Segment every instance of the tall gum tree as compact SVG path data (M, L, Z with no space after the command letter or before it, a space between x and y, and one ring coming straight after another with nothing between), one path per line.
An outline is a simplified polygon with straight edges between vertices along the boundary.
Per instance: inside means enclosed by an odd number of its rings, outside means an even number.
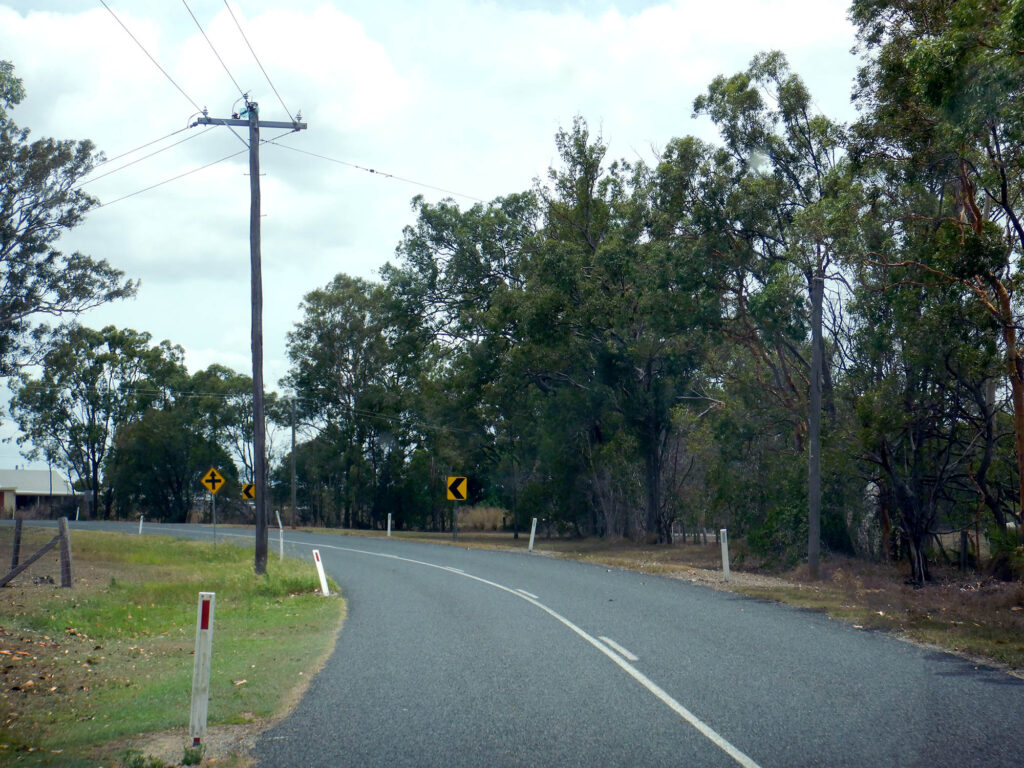
M544 208L543 241L530 259L525 324L531 330L529 339L542 353L537 359L548 367L537 372L555 385L588 390L597 403L620 419L644 466L645 530L660 541L670 542L676 511L664 496L664 464L675 428L673 411L685 403L717 326L720 313L720 295L686 240L667 242L654 237L656 190L653 171L642 164L613 163L604 167L606 149L600 139L593 140L584 121L578 118L570 130L560 131L556 137L562 167L550 171L548 188L540 190Z
M733 186L720 216L729 244L721 254L731 266L732 326L744 336L748 347L773 370L775 387L806 416L808 467L808 561L812 578L818 575L820 551L822 398L831 392L831 367L825 357L822 314L826 279L848 253L856 232L858 198L845 158L845 128L814 111L811 95L800 78L790 71L784 55L776 51L757 55L746 70L729 77L717 77L693 105L695 113L709 116L720 132L726 154L718 165L735 173ZM794 275L802 276L810 304L806 319L811 338L810 363L786 331L793 327L783 297L791 292ZM794 370L807 381L809 392L804 406L801 388L788 372ZM802 444L802 425L798 424L797 441Z
M1011 396L1018 488L1017 511L1024 525L1024 352L1018 330L1022 321L1018 294L1024 229L1024 58L1021 53L1024 36L1024 3L999 0L854 0L850 8L865 62L859 73L855 97L864 114L857 127L861 155L882 188L926 181L939 188L939 206L903 209L902 216L907 223L924 218L954 236L955 249L936 248L932 255L892 265L917 267L922 280L954 281L969 290L997 323Z

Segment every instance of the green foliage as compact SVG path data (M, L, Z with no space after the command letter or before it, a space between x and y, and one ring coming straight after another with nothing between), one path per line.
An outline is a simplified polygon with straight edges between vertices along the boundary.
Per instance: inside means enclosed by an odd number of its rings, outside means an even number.
M128 749L122 754L121 763L121 768L166 768L166 764L158 758L151 756L147 756L138 750ZM197 763L182 763L188 765L199 764Z
M76 478L82 487L91 492L90 516L97 516L104 464L118 428L140 418L147 408L164 398L167 386L175 377L183 374L182 350L166 341L152 346L150 334L109 326L98 331L75 324L68 327L48 342L43 352L40 379L24 372L10 383L14 394L9 408L21 431L19 443L31 443L30 457L42 458ZM108 511L112 499L108 496Z
M205 752L205 745L200 744L193 746L185 746L183 750L183 756L181 762L182 766L187 766L200 765L203 759Z
M28 361L30 353L48 329L32 329L40 318L74 315L108 301L133 295L137 284L124 280L124 274L107 263L76 252L68 255L56 249L57 241L64 232L77 226L97 201L76 185L92 168L96 159L91 141L62 141L46 138L30 141L30 131L14 124L7 111L21 102L26 93L10 62L0 61L0 375L11 376Z
M801 559L805 551L807 538L807 510L805 505L770 506L763 522L748 534L747 543L751 550L765 558L768 565L790 568Z

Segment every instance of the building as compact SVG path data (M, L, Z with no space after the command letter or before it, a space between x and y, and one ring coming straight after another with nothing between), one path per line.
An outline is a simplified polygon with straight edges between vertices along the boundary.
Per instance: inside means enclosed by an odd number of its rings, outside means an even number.
M0 517L13 518L16 512L28 515L47 517L59 513L65 515L72 514L78 504L78 496L68 481L57 472L52 470L10 469L0 469Z

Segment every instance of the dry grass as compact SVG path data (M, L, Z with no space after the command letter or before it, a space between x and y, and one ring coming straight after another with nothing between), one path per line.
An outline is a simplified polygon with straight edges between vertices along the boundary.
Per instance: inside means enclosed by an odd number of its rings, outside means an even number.
M495 507L476 506L458 510L458 526L461 531L499 531L503 527L506 514L505 510Z

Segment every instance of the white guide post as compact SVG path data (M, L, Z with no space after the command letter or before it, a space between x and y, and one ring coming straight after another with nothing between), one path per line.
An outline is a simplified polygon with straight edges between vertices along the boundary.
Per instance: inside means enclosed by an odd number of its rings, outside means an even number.
M537 518L534 517L532 520L531 530L529 544L529 549L528 551L532 552L534 548L534 543L537 524Z
M275 513L279 529L279 560L283 560L283 527L279 511L275 511Z
M388 513L387 520L387 537L391 537L392 523L392 513Z
M138 532L140 536L143 532L143 527L144 515L140 515L139 528Z
M207 720L211 664L215 593L209 592L200 592L197 613L197 624L189 733L194 747L200 745L207 732Z
M312 551L317 569L321 586L323 596L329 596L330 592L328 586L325 573L319 551L315 549Z
M720 531L723 571L724 580L728 581L730 577L729 553L728 546L727 529L723 528Z

